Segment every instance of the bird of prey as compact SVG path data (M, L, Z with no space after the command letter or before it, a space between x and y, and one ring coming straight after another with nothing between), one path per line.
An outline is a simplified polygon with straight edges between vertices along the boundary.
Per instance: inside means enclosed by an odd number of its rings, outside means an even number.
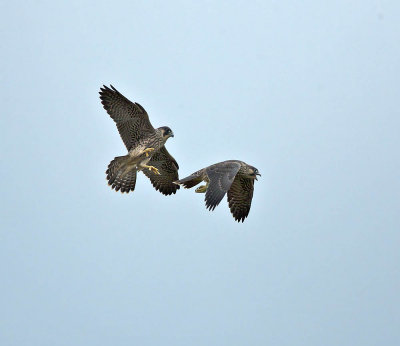
M128 193L135 189L137 171L142 171L150 180L155 189L166 195L175 194L179 187L172 182L178 179L178 171L179 167L176 161L169 153L165 147L165 144L168 138L175 136L169 127L165 126L156 129L151 125L148 114L141 105L130 101L111 85L111 88L104 85L99 92L101 101L105 110L115 122L120 135L128 151L128 155L115 157L110 163L106 172L108 183L114 190Z
M180 180L175 181L175 184L183 185L186 188L190 188L203 181L207 184L199 187L194 191L198 193L205 193L205 198L206 208L212 211L221 201L227 192L229 206L234 219L239 222L243 222L248 215L250 210L253 195L254 185L254 180L257 180L257 176L262 176L256 168L241 161L237 160L229 160L218 163L212 165L195 172L189 176Z

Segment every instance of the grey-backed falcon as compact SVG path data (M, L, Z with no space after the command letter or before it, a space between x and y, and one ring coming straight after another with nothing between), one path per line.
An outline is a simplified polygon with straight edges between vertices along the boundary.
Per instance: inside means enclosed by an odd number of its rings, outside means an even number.
M195 172L189 176L180 180L175 181L175 184L183 185L186 188L191 188L203 181L207 183L199 187L194 191L198 193L205 193L205 198L206 208L212 211L221 201L227 192L228 203L232 214L235 220L242 223L249 213L253 196L254 186L254 180L257 180L257 176L262 176L255 167L249 165L244 162L236 160L229 160L223 162L217 163Z

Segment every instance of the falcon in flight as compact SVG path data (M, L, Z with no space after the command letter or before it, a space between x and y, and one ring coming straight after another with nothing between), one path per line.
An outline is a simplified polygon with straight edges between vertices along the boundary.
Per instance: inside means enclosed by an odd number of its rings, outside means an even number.
M175 181L175 184L183 185L186 188L190 188L203 181L207 183L199 187L194 191L198 193L205 193L205 198L206 208L212 211L221 201L227 192L229 206L234 219L239 222L243 222L248 215L250 210L253 195L254 185L254 180L257 180L257 176L262 176L255 167L249 165L244 162L236 160L229 160L223 162L217 163L195 172L189 176L180 180Z
M166 126L155 129L151 124L147 113L141 105L130 101L111 85L111 88L104 85L99 92L101 101L105 110L115 122L120 135L128 151L128 155L115 157L110 163L106 172L108 183L114 190L128 193L135 189L137 171L142 171L150 180L155 189L166 195L175 194L180 187L173 183L178 178L178 171L179 167L176 161L169 153L165 147L165 143L169 138L174 136L172 130Z

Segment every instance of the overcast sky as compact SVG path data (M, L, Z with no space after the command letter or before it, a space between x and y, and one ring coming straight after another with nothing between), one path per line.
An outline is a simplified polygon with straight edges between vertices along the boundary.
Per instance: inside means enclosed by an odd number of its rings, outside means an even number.
M399 151L400 1L343 1L92 1L73 1L10 1L1 3L1 60L0 279L0 344L9 346L58 345L400 345L400 206ZM180 164L180 178L215 162L238 158L258 168L262 176L256 184L251 213L242 225L233 220L225 198L213 213L205 209L203 195L182 189L168 198L153 189L148 179L140 172L135 192L126 195L110 190L104 175L110 159L127 153L114 124L100 104L98 92L101 85L111 83L132 101L139 102L147 111L154 126L170 126L176 136L168 140L167 148Z

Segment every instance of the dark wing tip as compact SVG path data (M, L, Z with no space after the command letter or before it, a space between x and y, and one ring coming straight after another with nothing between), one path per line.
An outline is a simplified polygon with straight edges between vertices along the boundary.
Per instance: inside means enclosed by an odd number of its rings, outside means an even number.
M235 219L238 223L242 222L243 223L246 217L244 216L240 217L235 217Z
M119 95L122 95L114 86L110 84L111 89L108 90L115 92L113 93L115 93Z
M212 198L208 198L208 200L206 195L205 200L206 209L212 211L220 204L221 200L216 200Z
M111 111L113 97L117 94L123 96L111 85L110 85L112 89L105 85L102 86L104 87L100 87L100 91L99 91L101 102L104 108L110 116L112 116Z
M154 188L161 193L166 196L168 196L172 194L176 194L177 190L179 190L181 186L177 185L172 185L164 186L160 185L156 182L151 181Z
M248 217L249 211L249 210L232 210L231 209L232 215L235 220L236 221L240 223L241 222L243 223L246 218Z
M110 92L110 91L112 92L108 87L104 85L102 86L104 87L101 87L99 92L100 96L100 99L102 100L103 106L105 101L106 101L107 97Z
M110 87L107 86L103 84L103 85L104 86L100 87L100 91L99 93L100 95L104 95L108 93L112 93L112 94L116 93L120 94L118 90L110 84Z
M104 86L100 87L100 92L98 93L102 94L100 93L105 93L107 91L111 91L111 89L107 86L103 84L103 85Z
M156 189L159 191L164 195L167 196L169 196L173 194L177 194L176 193L177 190L175 190L165 191Z

